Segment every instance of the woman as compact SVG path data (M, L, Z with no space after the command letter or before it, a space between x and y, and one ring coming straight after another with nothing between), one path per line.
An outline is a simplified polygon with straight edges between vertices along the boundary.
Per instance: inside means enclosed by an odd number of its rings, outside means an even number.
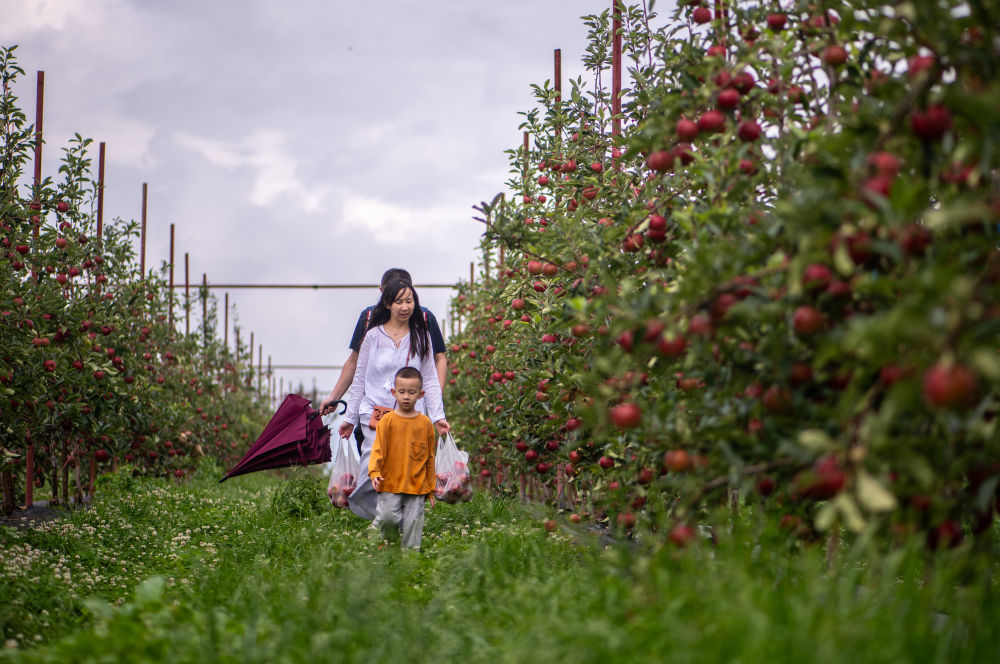
M395 373L404 366L412 366L421 371L425 396L416 405L417 410L426 411L440 436L449 432L450 427L445 418L441 389L437 374L426 322L422 315L417 294L408 281L392 280L383 287L381 298L372 313L358 356L357 369L347 395L348 407L338 433L343 438L349 438L357 425L361 426L364 436L360 458L360 479L349 499L349 507L358 516L370 520L374 518L377 495L368 478L368 465L375 434L374 428L381 413L392 409L395 401L391 392Z

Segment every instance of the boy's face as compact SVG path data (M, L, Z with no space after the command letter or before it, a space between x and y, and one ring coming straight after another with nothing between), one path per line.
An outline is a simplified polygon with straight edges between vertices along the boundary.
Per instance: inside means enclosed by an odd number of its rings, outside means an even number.
M409 411L413 409L417 400L423 396L424 392L422 388L420 379L416 378L412 378L398 377L395 382L395 386L392 392L401 410L405 411Z

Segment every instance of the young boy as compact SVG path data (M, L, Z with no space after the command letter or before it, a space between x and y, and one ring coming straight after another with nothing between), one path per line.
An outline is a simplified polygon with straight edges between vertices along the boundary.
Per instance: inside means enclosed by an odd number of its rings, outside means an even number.
M436 436L434 427L427 416L415 410L415 404L424 395L421 372L413 367L404 367L395 374L392 393L396 400L395 409L378 420L368 470L373 487L378 493L374 526L379 528L383 538L393 540L401 535L401 547L420 549L424 516L424 504L426 497L434 491L436 482L435 465Z

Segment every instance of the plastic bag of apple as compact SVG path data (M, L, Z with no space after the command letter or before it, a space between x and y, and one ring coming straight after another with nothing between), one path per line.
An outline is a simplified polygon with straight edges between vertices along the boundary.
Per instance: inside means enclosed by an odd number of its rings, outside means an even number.
M435 459L436 483L435 495L440 500L452 504L462 501L469 501L472 497L471 480L468 468L469 453L460 451L450 433L439 439Z
M327 493L331 500L333 506L339 508L347 508L349 503L349 497L356 487L359 473L359 461L355 456L352 449L352 443L347 439L341 438L333 462Z

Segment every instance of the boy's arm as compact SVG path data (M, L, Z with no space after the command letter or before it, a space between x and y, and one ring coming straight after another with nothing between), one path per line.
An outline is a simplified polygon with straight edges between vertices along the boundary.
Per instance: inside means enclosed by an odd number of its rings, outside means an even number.
M381 472L385 456L384 442L388 437L388 423L392 416L386 415L377 424L375 437L370 454L369 465L367 471L374 487L377 491L381 486L383 479Z

